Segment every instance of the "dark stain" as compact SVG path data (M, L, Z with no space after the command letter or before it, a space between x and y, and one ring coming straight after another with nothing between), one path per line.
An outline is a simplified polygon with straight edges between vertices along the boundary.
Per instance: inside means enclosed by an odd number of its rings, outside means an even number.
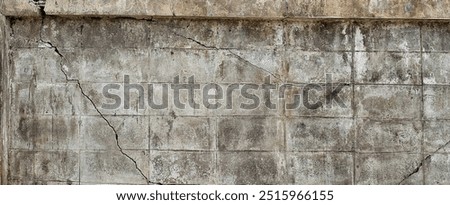
M380 80L381 76L379 72L377 71L372 71L371 75L370 82L376 82Z
M342 58L345 64L348 64L349 60L348 58L348 54L347 53L343 53L342 56Z
M278 173L277 166L275 159L272 157L266 156L262 156L250 155L248 156L244 156L239 159L238 167L236 167L234 175L236 176L235 184L241 185L244 184L259 184L263 185L272 184L277 178Z
M236 123L234 119L224 119L219 125L219 130L218 134L219 138L219 150L228 150L229 148L233 149L232 148L237 146L239 142L239 138L242 126L242 124L240 123Z
M49 173L49 166L48 166L50 162L47 158L46 160L43 160L40 166L40 169L44 172L44 176L45 175Z
M255 124L253 125L252 125L250 130L247 131L245 136L248 141L249 139L250 144L255 147L259 147L259 146L261 143L261 141L265 133L265 130L263 125L261 124Z

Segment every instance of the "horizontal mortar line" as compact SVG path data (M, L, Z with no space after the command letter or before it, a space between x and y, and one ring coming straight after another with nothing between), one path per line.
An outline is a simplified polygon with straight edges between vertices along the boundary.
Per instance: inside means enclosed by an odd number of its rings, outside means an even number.
M11 147L7 150L11 151L15 151L32 152L47 152L51 153L62 152L72 152L77 153L83 149L61 149L55 150L57 149L53 149L33 148L28 149L26 148L13 148ZM14 138L10 139L13 141L14 141Z
M303 115L305 116L299 115L291 115L287 116L282 114L283 113L277 113L279 114L269 115L217 115L217 117L225 118L242 117L240 118L259 117L269 117L286 118L290 118L288 117L295 118L327 118L346 119L350 119L353 117L349 117L343 116L345 117L333 116L322 116L316 115L318 116L310 115ZM287 111L291 111L293 110L289 110Z
M421 53L426 54L449 54L450 52L450 50L432 50L434 51L428 50L430 51L424 51Z
M151 24L159 20L165 20L169 19L178 20L208 20L215 21L219 20L242 21L288 21L292 22L305 21L354 21L360 21L364 22L379 21L406 22L408 23L415 22L428 22L432 21L441 22L447 22L450 18L448 17L379 17L367 16L363 17L349 16L304 16L286 15L283 13L279 13L279 16L256 16L208 16L204 15L200 16L175 15L177 16L169 15L116 15L85 13L49 13L48 16L69 19L79 19L80 16L86 19L107 19L130 20L140 20L145 21L152 20ZM11 18L18 17L18 15L14 16L7 16L7 18ZM42 18L39 16L32 16L29 18Z
M449 121L450 121L450 117L449 119L434 119L424 118L426 119L422 119L422 121L427 122L435 122L446 121L444 122Z
M290 150L288 151L283 152L286 153L292 153L290 154L295 153L293 154L298 153L354 153L354 151L348 150Z
M331 153L329 154L336 153L344 153L367 154L412 154L417 155L421 154L420 152L408 151L381 151L377 152L373 151L342 151L324 150L316 150L318 151L312 150L306 150L302 151L301 150L297 151L287 151L284 153L303 153L301 154L310 153Z
M203 153L208 154L219 153L347 153L370 154L423 154L415 151L370 151L358 150L354 151L350 150L290 150L286 151L278 150L194 150L172 149L124 149L124 151L136 151L143 152L141 151L154 152L169 152L192 153ZM23 149L11 148L10 151L20 152L43 153L51 153L62 152L64 151L44 150L29 150ZM97 149L79 149L80 153L76 152L75 153L81 154L81 152L86 153L106 153L110 152L117 151L112 149L111 150ZM427 151L426 154L431 154L435 153L440 154L450 154L450 151L438 151L440 152ZM74 151L72 150L65 150L68 151Z
M208 150L193 150L177 149L150 149L150 152L182 152L199 153L203 153L212 154L216 152L218 150L212 150L214 149Z
M155 152L168 152L191 153L203 153L208 154L219 153L217 154L224 153L348 153L369 154L421 154L423 153L412 151L365 151L359 150L355 151L347 150L349 151L341 150L291 150L287 151L277 150L193 150L171 149L125 149L122 151L137 151L142 152L140 151ZM84 153L105 153L114 151L118 151L116 150L89 149L81 149L79 154ZM23 152L32 152L53 153L60 151L42 150L30 150L14 149L10 149L10 151ZM450 154L450 150L449 152L444 151L440 151L435 154ZM424 152L427 154L431 154L436 153L431 151L429 152Z
M443 155L449 155L450 157L450 151L440 151L436 152L432 151L426 151L425 150L424 155L434 155L438 154Z
M359 151L355 151L355 153L360 154L407 154L416 155L420 155L422 154L419 149L419 151L367 151L357 150Z
M342 117L326 116L296 116L290 115L288 116L283 116L284 118L289 119L337 119L335 120L342 119L351 120L354 118L350 116L348 117Z
M425 84L422 86L427 87L449 87L450 89L450 81L449 84Z
M355 118L355 120L362 119L362 120L366 120L383 121L388 121L386 122L393 121L421 121L420 117L406 118L390 117L392 118L375 117L363 117L356 115Z
M415 54L419 54L422 52L419 50L408 51L396 50L356 50L353 52L358 53L393 53L410 54L408 53Z
M231 51L229 50L238 51L271 51L279 49L281 54L282 49L286 49L287 55L293 52L316 53L349 53L352 55L353 52L358 53L386 53L419 54L422 52L419 50L410 51L380 50L344 50L336 49L338 50L316 49L306 49L293 45L287 45L283 46L274 46L252 47L241 47L229 48L225 47L221 48L220 47L216 48L188 47L185 48L181 47L150 47L152 46L144 47L113 47L110 49L122 49L126 51L148 51L149 55L153 50L178 50L182 51L185 50L190 51L194 50L203 51L213 51L211 50L220 51ZM88 50L101 49L105 49L105 47L67 47L63 48L59 48L60 51L68 54L72 53L76 53L80 49L81 51ZM49 47L19 46L14 47L9 50L14 52L22 50L36 50L53 49ZM446 54L450 53L450 51L442 50L428 50L421 53L427 54L431 54L435 53L440 54Z
M354 51L350 49L317 49L305 48L298 46L290 44L286 44L284 45L272 45L253 47L221 47L205 48L200 46L198 47L155 47L151 46L133 47L124 46L110 47L62 47L58 49L61 51L69 54L72 53L76 53L79 51L101 49L109 48L114 49L121 49L125 51L148 51L150 53L154 50L181 50L179 51L187 50L191 51L192 50L204 51L208 50L225 51L269 51L280 50L280 54L284 49L288 54L294 52L298 52L325 53L348 53L352 54L353 52L358 53L398 53L409 54L407 53L415 54L426 53L424 54L437 53L448 54L450 51L444 50L425 50L421 52L420 50L413 50L409 51L401 50L372 50L368 49L364 50L356 50ZM50 47L40 47L36 46L15 46L8 50L15 52L22 50L41 50L54 49ZM121 51L119 50L113 50L116 51Z
M147 183L135 182L126 183L114 182L106 183L103 181L85 181L81 180L80 183L80 185L137 185L135 184L140 185L148 185Z
M424 120L418 119L381 119L377 118L379 119L367 118L355 118L356 121L363 121L380 122L390 122L394 121L409 122L421 122Z
M8 178L12 181L29 182L54 182L61 183L74 182L71 184L78 184L78 179L76 180L65 180L67 181L61 180L57 180L53 179L49 180L43 179L34 179L24 180L20 178L10 177L12 178Z
M424 85L420 84L403 84L391 83L393 84L387 83L380 83L376 84L370 83L355 83L352 85L359 86L395 86L412 87L421 87Z
M255 114L241 115L243 114L237 115L229 114L231 115L222 114L200 115L194 115L196 114L188 115L184 114L175 116L180 117L184 117L188 118L195 117L207 118L222 117L226 118L227 117L244 117L242 118L251 117L258 117L263 118L261 117L296 118L324 118L329 119L327 118L338 119L353 119L353 116L334 116L312 115L285 115L282 113L275 113L273 114L263 114L259 115ZM437 121L442 120L440 121L450 120L450 118L429 118L421 119L418 117L408 117L404 118L400 117L365 117L356 115L354 119L368 119L384 121L395 120L418 121L422 120L425 121ZM171 111L166 112L168 113L162 114L104 114L105 117L168 117ZM37 117L67 117L80 118L81 117L99 118L99 116L95 114L73 115L56 115L46 114ZM36 114L26 114L22 116L32 116L36 117ZM290 110L285 110L291 112L296 111L300 110L294 110L288 109Z
M450 117L448 118L427 118L423 119L423 121L427 122L431 122L446 121L450 121Z

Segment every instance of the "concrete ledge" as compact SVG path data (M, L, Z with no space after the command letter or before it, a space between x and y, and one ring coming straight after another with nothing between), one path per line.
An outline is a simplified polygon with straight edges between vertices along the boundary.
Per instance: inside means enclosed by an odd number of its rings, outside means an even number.
M39 16L40 14L40 10L38 5L33 2L35 1L27 0L0 0L0 9L1 13L5 16Z
M39 15L39 7L32 3L38 2L45 3L45 13L49 15L64 16L108 16L151 17L155 16L162 17L173 17L220 18L259 18L263 19L296 18L362 18L385 19L450 19L450 0L154 0L150 1L138 0L115 0L103 1L81 0L42 0L38 1L32 0L3 0L1 10L2 14L9 16L34 16Z

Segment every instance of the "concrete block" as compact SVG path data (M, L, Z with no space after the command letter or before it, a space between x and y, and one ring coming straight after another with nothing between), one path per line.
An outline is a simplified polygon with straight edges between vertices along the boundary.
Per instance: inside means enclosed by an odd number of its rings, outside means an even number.
M450 54L448 53L424 53L423 56L423 70L424 84L433 84L450 85L450 66L449 68L450 60Z
M156 16L172 16L172 6L171 1L163 0L142 1L136 0L131 0L127 1L121 0L116 0L107 2L103 2L84 0L78 0L67 2L56 0L47 0L45 10L46 14L51 15L70 15L103 16L133 16L137 17Z
M398 120L384 121L369 120L358 120L357 123L356 150L360 152L373 152L377 153L382 152L399 152L420 153L422 141L422 125L420 121L396 121Z
M150 124L150 118L145 116L105 116L108 121L114 128L118 135L119 144L122 149L133 150L144 150L149 149ZM109 140L116 140L114 138ZM109 137L114 137L113 135Z
M79 122L78 117L52 116L12 116L12 126L11 130L12 134L10 139L11 141L10 148L16 149L33 150L45 150L49 151L62 150L74 150L79 149Z
M355 86L355 95L356 113L357 117L375 119L420 119L421 113L422 93L420 87L412 86L394 86L381 85L377 86Z
M41 83L53 83L66 82L65 77L61 70L61 64L63 60L53 49L49 48L34 48L30 49L21 49L13 50L11 56L13 62L11 66L13 70L13 82L26 82L35 81ZM72 73L74 71L71 69Z
M215 166L215 155L211 152L169 152L151 151L151 168L150 181L155 183L170 184L211 184L215 183L215 175L216 171Z
M218 21L214 20L190 20L190 21L171 19L157 19L152 21L149 25L151 41L151 45L155 48L181 48L210 49L214 49L217 45L217 37Z
M450 101L448 97L450 92L450 87L446 86L425 86L424 89L424 117L427 119L450 119Z
M84 20L83 24L81 41L82 47L87 48L148 48L150 45L150 32L147 20L138 22L130 20L106 19L92 19L90 20Z
M83 36L83 32L89 31L89 24L86 23L86 19L85 21L79 19L61 18L46 17L43 21L43 24L41 30L40 36L42 41L49 42L54 46L59 49L68 48L80 48L82 45Z
M418 1L402 0L380 1L354 0L354 12L356 17L367 18L422 18L426 17L425 12L429 13L429 10L433 10L436 8L428 8L436 6L426 1Z
M3 0L1 3L0 7L0 11L2 15L7 16L30 16L35 17L40 16L40 9L33 1L25 0Z
M221 118L218 123L218 145L220 151L233 151L244 150L267 151L280 151L284 147L283 130L283 125L281 120L276 118L252 117L231 117L229 118Z
M130 83L137 82L145 82L144 74L150 66L150 51L142 49L126 49L128 48L110 49L100 52L99 52L97 48L91 48L74 51L80 56L75 56L67 61L67 67L78 67L79 71L79 79L81 82L104 83L119 83L123 84L126 75L129 76Z
M35 171L36 179L41 180L68 181L79 181L79 156L78 152L70 151L59 151L57 152L37 152L35 155L34 169Z
M450 182L450 171L449 173L450 159L449 154L434 154L431 158L425 161L425 165L424 166L426 175L425 176L425 184L428 185L442 185L449 184Z
M349 18L353 17L353 0L293 0L286 0L287 14L288 17L301 18L318 18L316 17L323 18Z
M290 118L286 120L286 135L287 151L352 151L354 146L355 127L352 119L337 119L315 118Z
M269 94L267 94L267 91L263 89L263 85L255 83L234 83L232 84L218 84L222 89L224 94L222 99L217 101L220 103L221 107L216 110L215 113L217 115L228 116L278 116L282 111L282 104L280 103L278 89L279 91L279 85L272 83L271 87L277 89L271 89Z
M232 48L236 49L253 48L271 48L283 45L283 27L281 22L273 21L265 21L255 20L253 21L222 21L218 22L218 34L216 37L218 42L216 47L223 48Z
M266 18L279 18L283 17L283 11L285 6L284 1L280 0L225 0L207 0L208 6L208 16L213 17L246 17L253 18L251 17Z
M171 0L172 4L172 15L175 16L186 16L193 17L208 16L209 2L204 0Z
M355 28L355 51L392 51L407 52L420 51L420 28L418 24L410 23L406 23L383 21L374 21L370 22L364 22L356 23Z
M42 22L39 18L24 18L22 19L12 19L9 21L10 27L10 32L9 45L13 48L25 48L34 47L34 48L38 47L40 39L39 33L41 32ZM7 0L10 1L16 1L14 0ZM26 0L19 0L24 1Z
M83 116L81 119L80 129L81 141L81 149L98 150L105 150L118 151L119 149L117 146L116 137L114 132L112 128L108 126L107 122L103 118L94 116L96 117Z
M51 85L50 89L50 97L51 101L50 105L52 110L52 115L62 115L66 116L81 115L81 109L82 105L81 101L84 97L81 93L79 86L75 83L70 83L68 84L55 84Z
M355 79L356 83L379 84L407 84L420 85L422 84L421 75L421 57L419 53L405 53L371 52L359 52L355 54Z
M52 114L51 99L51 91L52 85L48 84L23 83L22 83L16 83L18 84L13 84L11 89L12 93L11 92L12 97L11 102L13 102L10 109L15 111L17 113L23 115L33 115L37 114L44 115L48 115Z
M450 125L449 121L445 120L440 120L438 121L425 121L424 126L424 135L423 139L424 139L423 145L424 147L424 151L429 154L437 152L440 153L448 153L450 152L450 148L449 146L445 146L450 140Z
M162 150L215 150L216 142L216 120L211 118L195 117L151 117L150 126L151 132L150 137L151 145L151 149Z
M287 61L286 63L288 67L287 77L287 81L291 83L326 83L326 75L331 73L333 82L348 83L351 79L351 74L352 54L349 52L310 52L293 49L287 51Z
M156 49L151 51L150 56L150 64L142 69L143 76L147 82L158 82L173 83L178 75L180 83L187 83L189 78L193 76L196 83L213 83L220 58L220 54L216 51L207 50L163 49Z
M146 180L141 174L132 160L131 160L117 150L113 150L109 151L81 151L80 156L80 179L82 183L123 184L139 184L143 185L148 183ZM139 150L129 151L128 149L127 154L132 157L135 161L140 162L138 166L144 174L149 173L149 163L141 163L146 161L148 162L149 154L147 151Z
M346 153L288 153L288 159L289 175L293 180L293 184L304 185L321 185L325 184L332 185L349 185L353 184L353 159L352 154Z
M220 56L220 63L217 67L215 76L216 82L225 83L253 83L262 84L266 82L267 77L270 77L271 83L283 81L282 70L283 60L283 53L277 50L265 49L237 50L231 49L233 50L221 51L219 52Z
M281 153L255 152L222 152L218 154L219 184L246 185L256 184L260 185L275 184L287 184L285 159Z
M307 21L305 22L287 22L285 26L286 43L288 47L289 46L295 47L307 51L351 51L353 39L351 23L342 21L323 21L317 22L313 21L309 22Z
M45 117L41 116L31 117L21 117L17 116L12 119L13 124L12 130L13 134L11 140L11 148L32 150L39 148L45 148L45 145L51 141L52 135L52 117L50 116Z
M14 150L10 150L9 152L8 150L8 182L12 180L14 180L33 181L35 177L35 169L34 165L35 157L35 152L31 151Z
M353 91L351 86L343 84L340 88L339 83L329 84L328 92L325 84L316 84L315 87L311 87L304 84L294 84L285 91L285 99L282 100L282 105L285 109L286 115L292 117L298 116L321 117L352 117L353 113L352 107L353 105ZM305 95L309 97L305 99Z
M426 51L437 51L446 52L450 51L450 23L445 21L441 21L443 22L436 22L424 24L422 27L422 32L423 50ZM447 1L449 5L447 8L447 10L450 6L450 2L448 1ZM440 1L438 2L442 2L444 1Z
M419 154L395 153L380 153L376 154L356 154L356 184L361 185L372 185L376 184L395 185L399 184L406 185L418 185L423 184L423 170L421 169L416 173L408 177L411 174L418 168L422 160L422 156Z

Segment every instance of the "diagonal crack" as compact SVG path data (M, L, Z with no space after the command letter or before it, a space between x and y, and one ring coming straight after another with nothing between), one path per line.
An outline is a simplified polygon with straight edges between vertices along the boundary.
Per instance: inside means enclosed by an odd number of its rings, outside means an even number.
M150 182L148 178L139 167L137 161L132 158L131 156L124 152L119 142L119 136L117 131L98 108L94 101L87 95L82 86L79 79L71 79L67 73L64 69L64 65L63 61L65 60L65 56L60 52L58 48L48 41L44 41L42 38L42 31L44 23L44 18L42 18L41 31L40 29L39 37L40 35L39 43L43 43L45 47L53 49L58 56L62 59L60 63L60 70L63 74L64 75L67 82L75 82L80 90L81 94L90 102L96 111L100 116L107 124L113 131L115 136L116 145L122 155L129 159L134 164L136 169L140 174L146 181L147 184L160 184L158 183L154 183Z
M229 53L239 60L240 60L256 68L268 73L275 78L281 81L281 78L277 75L276 75L273 73L267 70L252 63L246 59L239 55L235 53L230 50L228 50Z
M448 142L441 146L436 150L432 153L426 156L415 169L402 180L399 182L399 186L400 185L405 181L415 174L418 173L425 163L426 161L431 160L431 159L435 154L449 145L450 145L450 141L448 141Z
M243 62L248 64L255 68L263 71L269 74L275 78L281 81L281 78L277 75L263 68L252 63L248 60L237 54L233 52L229 49L224 49L222 50L227 50L231 55L239 60L243 61ZM220 48L213 46L207 45L193 38L185 36L171 30L170 31L175 35L184 38L193 42L205 48L210 49L217 50L221 50ZM168 26L167 24L166 26Z

